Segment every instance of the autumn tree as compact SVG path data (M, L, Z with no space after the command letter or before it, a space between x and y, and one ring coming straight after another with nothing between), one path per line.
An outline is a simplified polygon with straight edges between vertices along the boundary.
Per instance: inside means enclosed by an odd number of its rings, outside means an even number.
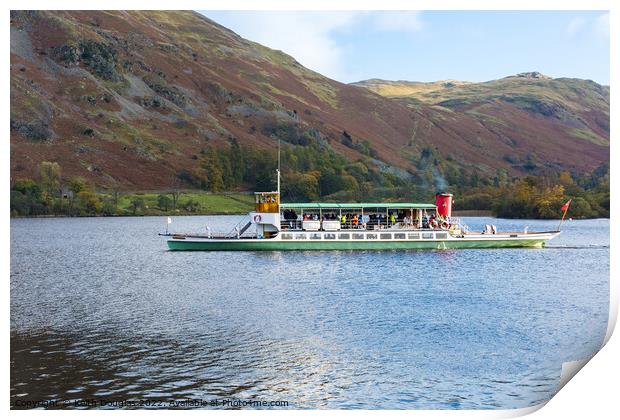
M61 166L56 162L52 162L44 161L39 164L39 171L41 180L41 184L45 191L52 193L56 192L60 189L61 175Z

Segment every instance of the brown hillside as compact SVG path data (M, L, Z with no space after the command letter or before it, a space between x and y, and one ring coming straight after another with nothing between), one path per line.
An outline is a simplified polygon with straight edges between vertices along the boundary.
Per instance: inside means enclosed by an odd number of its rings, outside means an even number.
M532 85L526 94L512 95L507 84L497 84L494 96L481 99L446 96L437 102L384 97L363 87L343 84L306 69L289 56L244 39L195 12L127 12L62 11L56 12L11 12L11 177L35 177L39 161L58 161L65 177L82 174L101 186L116 186L127 189L163 189L174 184L180 171L198 166L200 153L207 145L222 145L235 139L240 143L259 148L275 148L274 127L309 132L352 160L363 156L340 141L344 130L357 142L368 140L383 162L415 173L414 161L428 144L465 167L474 167L491 174L500 166L517 175L523 168L508 157L516 157L517 161L534 152L541 166L579 171L590 170L609 158L609 90L581 80L558 79L545 82L561 84L572 96L571 104L557 107L557 98ZM606 108L596 97L607 95Z

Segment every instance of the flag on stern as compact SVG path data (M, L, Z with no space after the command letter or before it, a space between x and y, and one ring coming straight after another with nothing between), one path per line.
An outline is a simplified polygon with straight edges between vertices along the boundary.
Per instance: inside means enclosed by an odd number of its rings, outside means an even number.
M570 199L561 207L561 211L566 212L568 209L571 203L572 199Z

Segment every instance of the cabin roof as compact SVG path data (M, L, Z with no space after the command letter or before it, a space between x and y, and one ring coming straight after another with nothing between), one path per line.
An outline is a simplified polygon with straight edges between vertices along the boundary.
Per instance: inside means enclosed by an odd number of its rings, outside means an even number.
M436 204L416 203L282 203L279 207L287 209L349 209L372 208L403 209L436 209Z

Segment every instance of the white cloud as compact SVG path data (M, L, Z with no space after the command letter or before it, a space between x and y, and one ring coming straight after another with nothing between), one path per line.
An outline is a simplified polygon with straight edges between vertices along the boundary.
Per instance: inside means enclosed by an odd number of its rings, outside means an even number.
M379 30L403 32L419 32L422 28L422 22L420 18L420 12L414 11L383 11L385 12L373 13L370 17L374 27Z
M229 12L222 24L229 27L245 38L259 43L273 49L281 50L292 56L303 65L320 73L336 79L344 77L344 69L341 49L331 36L334 31L352 26L356 18L355 12L261 12Z
M605 38L609 40L610 34L610 16L609 12L608 12L598 16L594 24L594 29L596 34Z
M586 19L582 17L576 17L570 20L566 27L566 32L569 36L584 35L595 35L609 40L610 32L610 27L609 12L602 14L595 18Z
M586 23L585 19L581 17L576 17L572 19L571 19L566 28L566 32L570 35L572 36L577 34L584 27Z
M336 32L344 32L358 25L365 25L377 31L390 31L413 32L419 31L422 25L417 11L388 11L382 12L360 11L333 11L327 12L305 11L293 11L289 12L275 11L235 12L226 12L225 19L219 19L221 24L230 28L243 37L271 48L283 51L292 56L304 66L336 80L348 79L342 50L335 38Z

